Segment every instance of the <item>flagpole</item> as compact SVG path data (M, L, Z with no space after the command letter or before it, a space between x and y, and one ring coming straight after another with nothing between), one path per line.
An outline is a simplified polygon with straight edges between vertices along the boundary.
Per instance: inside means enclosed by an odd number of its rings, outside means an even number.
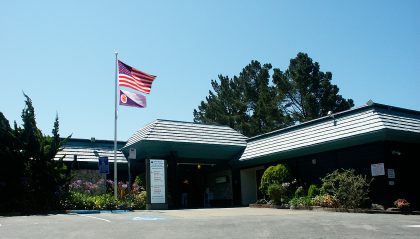
M114 130L114 195L115 199L118 199L118 194L117 189L118 191L117 172L117 159L116 155L117 147L117 120L118 116L117 107L117 96L118 72L118 52L115 52L115 57L116 63L115 61L116 66L115 71L115 111Z

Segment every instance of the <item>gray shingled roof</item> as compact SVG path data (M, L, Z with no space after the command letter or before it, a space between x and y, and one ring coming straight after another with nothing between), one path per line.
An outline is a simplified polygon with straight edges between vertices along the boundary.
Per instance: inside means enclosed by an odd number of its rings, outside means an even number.
M108 156L110 162L114 162L114 141L110 140L96 140L93 142L87 139L70 139L60 150L56 155L55 158L57 160L64 156L63 161L74 161L74 155L77 155L77 161L82 162L98 162L98 157L103 156ZM117 162L125 162L127 161L125 157L119 149L117 152ZM120 149L124 144L124 142L117 142L117 148Z
M212 125L187 122L175 121L158 119L147 125L135 133L127 142L127 144L123 147L126 148L133 144L142 140L157 141L183 142L188 143L217 144L218 145L229 145L246 146L246 137L233 129L227 126Z
M246 149L238 161L245 161L275 155L279 157L293 151L301 150L307 148L315 147L329 143L336 143L340 141L344 141L350 146L349 139L361 136L369 136L376 134L375 140L381 140L390 139L389 135L404 134L406 136L414 136L418 138L420 135L420 112L398 108L380 104L372 103L371 105L367 105L359 108L335 114L334 116L325 117L295 126L283 129L259 136L248 139ZM364 143L361 141L353 143Z
M135 133L128 141L122 150L127 153L129 148L137 148L137 159L152 157L166 157L172 152L176 152L180 158L196 158L213 160L222 159L231 159L241 153L246 146L246 137L231 128L226 126L203 124L158 119L147 125Z

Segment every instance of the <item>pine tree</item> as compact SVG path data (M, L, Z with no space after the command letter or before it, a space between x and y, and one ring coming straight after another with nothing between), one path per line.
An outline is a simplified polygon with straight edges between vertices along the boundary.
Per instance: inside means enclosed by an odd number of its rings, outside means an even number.
M194 109L194 121L202 123L216 123L229 126L237 130L247 136L252 136L268 132L285 124L285 118L278 106L277 102L276 91L269 83L270 76L269 72L271 68L270 64L261 65L258 61L252 61L249 65L245 67L239 75L232 78L225 76L219 75L219 81L211 80L213 91L209 91L209 95L206 100L201 102L198 110Z
M332 77L331 72L322 72L318 63L313 61L306 53L299 53L296 58L290 60L289 68L284 72L277 68L273 69L273 77L270 76L271 64L262 65L257 61L253 61L243 69L239 75L231 78L219 74L218 80L211 80L213 91L209 91L209 94L193 113L195 122L206 123L216 123L229 126L245 135L250 137L286 127L296 122L303 122L325 116L329 111L337 112L349 109L353 106L353 100L344 98L338 94L339 88L331 83ZM269 84L271 78L273 85Z
M70 176L66 167L62 161L53 159L55 155L64 141L60 137L58 116L56 116L52 133L52 137L44 135L37 127L35 116L35 111L30 98L25 94L25 106L22 112L22 118L23 124L21 129L14 121L14 129L11 129L8 121L0 111L0 160L5 164L0 171L0 183L6 186L0 188L1 195L7 195L9 196L0 198L0 211L9 210L17 210L30 212L49 209L57 209L60 195L60 190L68 184Z
M295 122L302 122L318 118L327 115L328 111L337 112L349 109L354 106L352 99L344 99L339 93L339 88L331 83L333 73L320 71L320 67L318 62L314 63L310 57L304 53L298 53L297 57L290 60L290 64L287 70L283 72L279 69L274 69L273 81L276 86L278 93L285 96L282 105Z

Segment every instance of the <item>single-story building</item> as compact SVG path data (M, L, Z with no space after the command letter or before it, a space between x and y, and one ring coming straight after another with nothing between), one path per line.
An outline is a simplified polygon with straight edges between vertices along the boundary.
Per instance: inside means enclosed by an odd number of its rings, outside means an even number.
M84 139L70 138L55 156L55 160L61 160L71 169L74 174L75 178L95 182L103 176L98 173L98 157L109 157L109 170L111 174L107 176L110 179L114 179L109 176L113 176L114 152L114 141L110 140L98 140L94 138L88 139ZM118 172L119 178L127 178L127 161L122 152L119 149L116 154L118 163ZM126 142L118 141L117 146L118 149L123 147Z
M262 197L258 189L262 174L268 166L282 163L287 165L298 182L308 186L312 183L320 183L320 178L336 169L342 168L346 169L351 168L373 179L370 196L373 202L382 204L389 207L396 198L405 198L415 207L419 208L420 194L413 186L416 182L420 182L420 175L417 171L420 167L420 159L416 149L420 147L420 112L371 102L363 106L254 137L248 138L226 126L202 124L165 120L155 120L138 131L125 142L119 142L120 150L119 157L120 161L127 162L128 155L135 150L135 159L130 159L132 175L144 173L154 159L165 159L166 201L170 208L191 208L247 205ZM70 145L66 145L62 151L67 155L74 155L83 152L80 140L70 152ZM105 141L110 145L108 154L112 153L113 141ZM95 148L86 141L85 147ZM93 153L91 161L98 162ZM76 156L78 162L82 156ZM122 171L127 168L123 166Z

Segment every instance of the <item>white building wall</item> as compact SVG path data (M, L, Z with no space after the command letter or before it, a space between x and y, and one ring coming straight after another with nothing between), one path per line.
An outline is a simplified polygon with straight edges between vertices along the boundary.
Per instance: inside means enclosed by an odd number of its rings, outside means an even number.
M245 169L241 170L240 173L241 183L241 187L242 205L244 206L248 206L248 205L256 202L257 200L257 188L256 171L263 168L264 167L254 167L256 168Z

